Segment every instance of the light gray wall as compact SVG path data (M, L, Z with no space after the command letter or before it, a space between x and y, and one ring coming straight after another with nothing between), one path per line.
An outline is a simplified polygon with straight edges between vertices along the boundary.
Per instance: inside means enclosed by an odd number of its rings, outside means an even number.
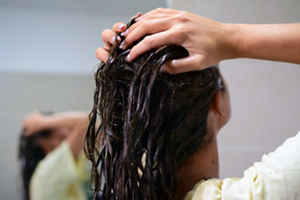
M300 66L292 64L246 59L236 59L238 60L224 61L220 63L221 70L228 82L231 95L232 117L228 125L219 133L220 167L221 178L237 176L241 177L244 171L255 162L261 160L262 155L275 150L287 138L296 135L300 128ZM296 0L290 0L286 1L278 0L256 0L252 1L244 0L212 0L208 1L204 0L169 0L168 5L176 9L189 11L221 22L232 23L285 23L300 22L300 1Z
M37 0L0 0L0 121L1 132L0 137L0 200L16 200L20 199L19 179L17 161L17 149L21 126L23 116L35 110L51 110L56 112L70 110L91 110L94 86L93 73L95 67L98 62L94 55L96 48L103 45L100 37L103 29L110 28L116 22L121 21L126 22L138 12L145 12L153 8L165 6L165 2L161 0L148 1L144 0L126 0L122 1L96 0L85 1L81 0L53 0L49 1Z
M5 73L0 73L0 89L1 93L0 100L0 124L1 128L0 141L0 190L0 200L15 200L19 199L20 192L19 183L20 178L18 173L17 156L18 139L21 133L21 123L23 116L35 110L50 111L55 111L55 112L71 110L84 110L89 111L92 107L92 99L94 84L92 75L69 75L47 74Z
M54 0L50 1L36 0L25 1L21 0L0 0L0 53L0 72L21 72L56 73L91 74L91 67L97 63L94 53L97 47L102 46L101 33L105 28L111 28L114 23L121 21L126 22L138 12L145 12L159 6L165 6L165 2L161 0L148 1L144 0L126 0L122 1L98 0L91 0L87 1L77 0Z

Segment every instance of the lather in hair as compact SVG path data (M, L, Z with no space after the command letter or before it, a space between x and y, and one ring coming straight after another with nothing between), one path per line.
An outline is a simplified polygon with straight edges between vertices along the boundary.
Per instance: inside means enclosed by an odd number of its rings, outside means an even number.
M179 180L177 166L191 156L203 146L209 142L205 138L210 133L207 129L207 119L212 98L217 91L225 89L218 67L214 66L201 71L189 72L177 75L161 73L160 69L163 63L170 60L188 56L188 52L183 47L171 45L149 51L142 55L132 63L125 60L130 50L124 51L115 45L112 49L107 63L101 63L95 75L96 88L94 96L94 106L90 116L90 122L87 132L85 144L85 153L93 165L92 178L94 183L95 197L102 190L103 199L149 200L156 199L173 199L178 185ZM102 175L106 181L102 189L101 182ZM99 118L101 123L98 129L95 128Z

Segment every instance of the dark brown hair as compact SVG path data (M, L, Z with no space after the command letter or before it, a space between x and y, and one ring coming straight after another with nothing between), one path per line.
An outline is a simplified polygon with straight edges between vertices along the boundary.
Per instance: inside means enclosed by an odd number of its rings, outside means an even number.
M40 145L38 141L41 138L49 138L51 134L51 130L43 130L30 136L25 136L24 131L25 130L23 130L20 136L19 143L19 147L18 158L21 175L22 183L22 199L25 200L30 200L30 196L29 192L30 190L29 185L30 187L30 181L35 170L38 164L41 160L43 160L46 155L45 151L44 150ZM51 115L54 113L52 112L46 112L42 111L40 112L44 115Z
M20 137L19 150L19 164L21 172L22 184L22 196L24 200L28 200L30 199L30 195L29 193L30 189L29 187L31 178L38 164L46 155L46 154L41 146L39 145L38 140L40 138L46 138L50 136L50 131L48 130L43 130L43 131L28 137L24 136L23 132Z
M85 143L85 154L93 163L92 179L94 180L95 198L99 191L103 191L102 199L126 199L130 200L159 199L173 199L178 183L178 177L177 166L197 151L205 143L204 138L207 134L207 118L210 107L211 99L218 90L224 90L224 85L219 71L216 66L200 71L191 72L175 75L161 73L160 69L163 63L169 60L188 56L188 52L183 47L171 45L147 52L133 62L127 62L126 57L130 50L123 51L116 45L112 50L107 63L101 63L95 75L96 88L94 96L94 106L90 116L90 120ZM96 128L98 115L100 119L100 127ZM105 180L101 189L101 179L102 175Z

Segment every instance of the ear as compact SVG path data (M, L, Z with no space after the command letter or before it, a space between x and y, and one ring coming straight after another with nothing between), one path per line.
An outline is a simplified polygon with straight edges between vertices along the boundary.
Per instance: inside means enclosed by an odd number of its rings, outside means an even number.
M212 111L221 116L225 115L226 113L225 106L224 108L224 103L223 99L224 100L222 95L222 91L220 89L213 97L211 103L211 108L210 106L211 111Z

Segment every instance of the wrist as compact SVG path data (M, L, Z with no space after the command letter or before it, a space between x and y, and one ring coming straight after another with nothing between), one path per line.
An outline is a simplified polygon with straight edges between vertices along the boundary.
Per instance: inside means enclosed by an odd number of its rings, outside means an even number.
M243 56L243 48L245 36L243 36L243 32L241 26L238 24L222 24L223 28L222 34L221 36L222 40L221 45L222 43L221 52L221 60L233 59L238 58L242 58Z
M52 127L51 128L52 119L51 115L44 115L43 114L42 119L40 123L40 126L42 130L51 129Z

